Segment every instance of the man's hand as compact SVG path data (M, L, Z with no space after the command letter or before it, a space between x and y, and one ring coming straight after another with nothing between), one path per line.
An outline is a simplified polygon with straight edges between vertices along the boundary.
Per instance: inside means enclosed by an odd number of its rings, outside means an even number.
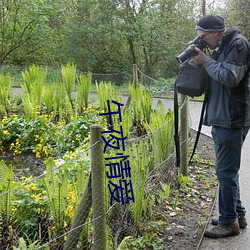
M195 49L198 54L197 56L191 57L194 59L197 64L203 64L203 63L207 56L198 48L196 46Z

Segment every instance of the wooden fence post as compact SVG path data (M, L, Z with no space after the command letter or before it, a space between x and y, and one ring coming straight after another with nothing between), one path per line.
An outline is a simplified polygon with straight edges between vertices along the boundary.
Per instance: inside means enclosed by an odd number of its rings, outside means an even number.
M86 221L88 217L91 206L91 175L90 175L86 186L84 191L80 202L78 206L77 212L72 224L70 232L67 237L67 239L64 245L63 250L66 250L77 249L77 244L81 236L81 234L83 230L83 226Z
M138 74L137 65L135 64L133 64L133 84L136 86L138 83Z
M90 130L91 142L91 158L92 192L93 217L93 227L94 239L93 250L106 250L106 227L105 204L105 175L104 160L103 145L103 141L101 137L102 126L97 124L91 126Z
M181 100L180 107L181 105L180 114L180 146L181 144L180 151L180 164L181 174L185 176L187 176L188 172L188 98L186 95L182 95L181 93L180 98L181 96Z
M133 64L133 83L135 87L138 83L138 74L137 65L135 64ZM131 102L131 96L129 93L128 98L126 102L124 111L124 113L126 109L130 106Z

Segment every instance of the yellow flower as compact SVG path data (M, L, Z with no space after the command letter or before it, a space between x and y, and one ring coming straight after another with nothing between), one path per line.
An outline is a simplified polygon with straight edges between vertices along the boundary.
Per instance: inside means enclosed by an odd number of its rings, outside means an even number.
M72 203L76 203L76 196L74 194L71 198Z
M38 194L34 195L31 196L37 201L40 201L41 199L41 193Z
M13 207L12 210L12 212L16 212L17 210L17 208Z
M42 150L46 157L48 157L48 155L49 155L46 147L43 147L43 150Z
M36 158L40 159L41 157L40 153L38 152L36 152Z
M5 135L9 135L10 134L8 130L4 130L3 133Z
M11 143L10 148L11 151L15 145L14 143Z
M30 184L26 186L26 189L29 191L33 191L37 190L37 185L33 183L30 183Z
M22 153L22 151L20 151L16 149L16 151L15 149L13 155L17 155Z
M66 209L66 211L64 211L65 215L70 216L68 217L72 218L74 217L73 206L72 205L68 205Z

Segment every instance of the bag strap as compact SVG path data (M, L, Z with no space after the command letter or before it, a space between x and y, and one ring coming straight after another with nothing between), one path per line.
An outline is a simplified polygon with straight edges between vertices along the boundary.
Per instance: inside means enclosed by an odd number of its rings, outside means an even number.
M189 164L191 164L193 156L194 156L198 143L202 127L203 119L205 111L207 100L207 91L206 89L205 94L204 101L203 101L200 117L198 129L196 135L196 137L192 153L190 157Z
M179 121L178 104L178 95L176 85L177 79L174 84L174 122L175 132L174 137L176 153L176 167L180 168L180 147L179 132L179 128L178 130L179 125Z

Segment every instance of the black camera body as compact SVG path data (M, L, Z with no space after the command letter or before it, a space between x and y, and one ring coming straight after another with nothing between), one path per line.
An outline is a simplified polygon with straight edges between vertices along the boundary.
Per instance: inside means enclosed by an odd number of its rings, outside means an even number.
M199 54L195 51L195 47L199 48L201 50L206 49L208 45L207 44L201 37L197 36L183 52L177 56L177 59L179 63L182 63L187 60L187 59L196 55L198 55Z

